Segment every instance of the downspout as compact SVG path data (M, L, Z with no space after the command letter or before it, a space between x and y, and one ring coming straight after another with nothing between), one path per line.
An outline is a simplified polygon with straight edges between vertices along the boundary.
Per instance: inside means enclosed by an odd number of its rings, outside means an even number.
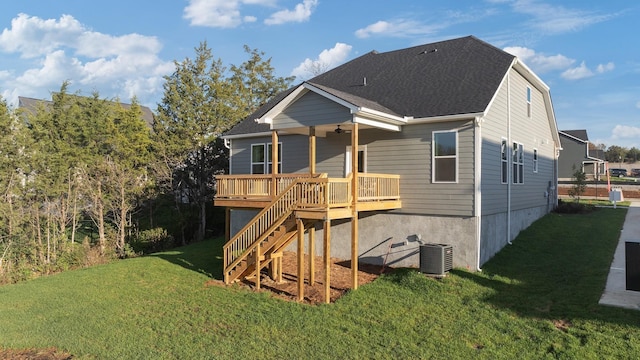
M510 246L512 244L510 236L511 232L511 205L513 173L513 154L512 152L508 158L507 165L507 194L508 198L507 205L507 242ZM507 108L507 119L508 141L507 146L513 153L511 134L511 81L510 70L507 75L507 91L508 95Z
M475 117L474 142L475 149L474 153L475 191L475 205L474 214L476 218L476 228L477 250L477 260L476 271L482 271L481 266L481 249L482 229L481 225L482 193L481 184L482 148L481 143L482 139L481 132L481 124L484 120L480 117Z

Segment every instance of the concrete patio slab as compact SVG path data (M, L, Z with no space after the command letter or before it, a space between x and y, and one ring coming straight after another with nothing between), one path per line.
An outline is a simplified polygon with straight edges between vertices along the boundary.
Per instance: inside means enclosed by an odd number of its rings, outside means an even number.
M640 242L640 202L633 201L628 210L618 244L615 251L613 260L611 265L604 292L598 304L631 309L640 310L640 291L636 291L626 290L625 250L625 242Z

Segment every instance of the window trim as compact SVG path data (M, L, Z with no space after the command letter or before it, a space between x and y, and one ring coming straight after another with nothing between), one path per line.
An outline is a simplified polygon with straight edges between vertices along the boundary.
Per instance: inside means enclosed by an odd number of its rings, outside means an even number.
M250 174L254 174L258 175L263 174L270 174L272 173L267 171L271 169L272 161L271 151L272 147L272 143L267 142L265 143L257 143L251 144ZM263 147L263 154L264 158L260 161L254 161L254 147ZM282 143L278 141L278 173L282 173ZM254 172L254 165L262 165L262 173L258 173Z
M265 143L254 143L256 144L251 144L250 165L250 174L264 174L266 159L266 147ZM262 161L254 161L254 148L256 148L257 147L262 147L263 149L263 157ZM257 165L262 165L262 173L258 173L254 172L254 166L256 166Z
M507 138L502 137L501 140L500 158L501 174L501 184L508 184L509 180L509 159L507 147L508 149L508 142Z
M536 149L535 147L533 150L533 173L538 173L538 156L539 156L537 147Z
M526 95L527 117L530 118L532 117L532 90L530 86L527 86L526 89Z
M459 183L459 133L457 129L453 130L438 130L432 131L431 152L431 177L432 183ZM438 133L455 133L455 155L450 155L436 156L436 143L435 138ZM436 159L452 159L456 160L455 161L454 181L440 181L436 180Z
M514 141L512 148L512 184L524 184L524 144Z
M347 144L345 154L345 166L344 173L346 178L351 172L351 160L352 162L351 156L352 150L351 152L352 146ZM360 162L358 165L362 165L362 174L367 172L367 145L358 145L358 153L363 152L363 159L362 164Z

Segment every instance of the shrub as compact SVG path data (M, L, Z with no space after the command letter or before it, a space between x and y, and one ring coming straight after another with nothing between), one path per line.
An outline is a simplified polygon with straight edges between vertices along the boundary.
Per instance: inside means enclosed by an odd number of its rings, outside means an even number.
M175 247L174 237L172 235L168 234L166 229L160 227L139 232L131 242L132 251L146 253L156 252L169 249Z
M591 213L595 208L593 205L576 202L574 201L568 202L562 201L560 198L558 201L558 205L553 212L564 214L582 214Z

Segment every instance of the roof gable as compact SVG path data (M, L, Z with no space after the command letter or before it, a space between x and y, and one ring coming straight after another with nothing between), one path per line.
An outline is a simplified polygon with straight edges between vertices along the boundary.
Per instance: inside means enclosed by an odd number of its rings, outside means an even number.
M419 118L484 112L515 57L472 36L462 38L429 44L383 53L371 52L325 73L311 79L309 83L337 90L376 103L400 116Z
M282 93L235 126L224 136L232 137L269 132L271 120L306 91L314 91L351 109L355 120L361 113L366 122L368 116L381 121L375 124L390 124L396 131L400 125L423 121L449 120L454 118L482 116L486 112L500 87L507 77L510 69L515 69L543 93L550 126L556 146L561 147L548 86L514 56L472 36L461 38L433 43L384 53L370 52L296 86Z
M589 141L587 133L588 132L584 129L581 129L577 130L563 130L559 132L565 136L569 136L582 141L584 142L588 142Z

